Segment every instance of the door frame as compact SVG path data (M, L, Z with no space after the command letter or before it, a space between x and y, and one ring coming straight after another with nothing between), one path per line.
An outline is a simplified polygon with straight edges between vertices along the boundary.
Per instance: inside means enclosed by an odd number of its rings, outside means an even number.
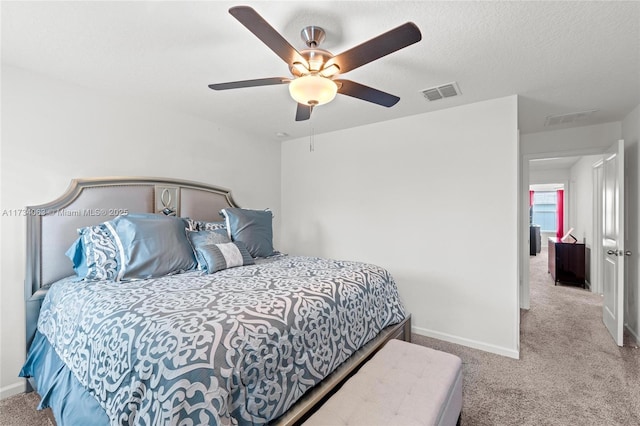
M602 208L603 203L602 194L604 158L592 165L593 181L593 239L598 242L602 241L602 223L603 219ZM591 281L590 283L592 292L599 294L603 294L602 260L602 245L600 243L592 245L592 257L596 261L591 263Z

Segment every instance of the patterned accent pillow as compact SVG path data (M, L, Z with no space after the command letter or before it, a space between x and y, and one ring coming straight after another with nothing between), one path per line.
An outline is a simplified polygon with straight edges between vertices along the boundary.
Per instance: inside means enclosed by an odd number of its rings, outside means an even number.
M186 228L190 231L207 231L222 230L226 230L226 221L219 221L211 222L194 220L189 218L184 218L187 224Z
M255 264L254 260L242 242L229 242L229 243L201 245L196 249L199 254L204 260L207 273L210 274L226 269L230 268Z
M197 221L197 230L202 231L226 230L226 222L224 221L208 222L201 221Z
M206 262L198 250L199 247L216 244L228 243L232 241L228 237L225 229L217 229L219 230L186 231L188 239L195 253L198 264L197 269L200 270L206 270Z
M65 253L72 260L74 268L79 279L91 281L100 280L114 280L117 276L119 265L119 252L110 232L104 224L101 224L78 229L79 237Z
M183 218L186 224L185 226L186 230L191 231L197 231L198 224L197 221L194 220L190 218Z
M81 230L81 234L84 247L85 256L87 260L87 269L86 280L115 280L117 275L119 266L118 261L119 255L117 247L110 232L104 224L87 227Z

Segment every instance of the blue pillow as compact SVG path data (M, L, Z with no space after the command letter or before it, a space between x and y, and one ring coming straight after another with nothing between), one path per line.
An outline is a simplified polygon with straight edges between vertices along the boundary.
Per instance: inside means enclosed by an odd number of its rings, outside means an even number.
M79 237L65 253L72 260L74 269L80 279L89 280L115 280L118 270L118 260L119 256L116 245L110 233L104 224L100 224L78 229Z
M202 246L214 244L228 243L232 241L228 238L226 229L220 229L213 231L209 231L205 230L201 231L193 231L187 230L187 237L196 255L199 270L206 270L206 264L205 260L197 249Z
M88 280L116 280L119 267L118 261L119 255L117 247L110 232L104 224L84 228L80 230L87 264L87 273L85 278Z
M197 264L193 251L186 235L186 222L181 218L152 214L129 214L120 216L105 224L112 233L120 254L120 265L117 280L143 279L188 271L196 268Z
M241 266L251 265L255 264L253 259L242 242L233 242L218 244L208 244L199 246L196 250L204 260L207 273L210 274L226 269Z
M238 208L227 208L220 211L225 218L227 230L230 238L234 241L240 241L245 244L252 257L267 257L274 254L273 242L272 219L272 213L268 211L251 210Z
M83 246L82 237L78 237L72 244L69 248L64 254L72 261L74 271L75 271L77 276L81 279L85 278L87 271L87 264Z

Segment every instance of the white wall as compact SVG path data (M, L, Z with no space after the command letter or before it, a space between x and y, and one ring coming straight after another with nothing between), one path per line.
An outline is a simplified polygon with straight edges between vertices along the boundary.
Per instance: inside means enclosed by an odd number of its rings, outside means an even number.
M555 184L563 184L565 189L570 179L570 169L553 169L549 170L530 170L529 177L529 184L532 185Z
M554 156L571 155L586 155L602 153L604 149L610 147L614 142L620 138L621 130L621 122L614 122L595 125L586 126L557 130L551 130L542 132L526 134L521 136L521 155L531 158L542 158L546 156L550 153L554 153Z
M282 250L291 253L367 261L387 267L395 278L401 297L412 316L414 332L517 358L519 334L517 228L518 177L517 96L503 98L315 136L315 152L309 152L309 141L305 138L284 142L282 146Z
M573 235L577 238L579 242L584 242L589 248L593 243L593 166L597 161L602 159L602 155L595 155L591 156L584 156L575 164L571 167L570 174L571 199L570 202L571 210L569 220L565 227L567 229L574 228Z
M570 213L570 218L566 227L567 229L574 228L573 235L581 242L585 243L585 247L588 249L586 254L589 258L587 276L590 286L591 291L601 293L601 280L596 277L598 273L597 259L601 252L594 245L594 212L594 186L593 165L604 158L601 154L592 156L584 156L571 168L570 189L571 187Z
M625 258L625 282L626 286L625 305L625 321L627 328L634 336L637 342L640 343L640 285L639 281L640 259L640 228L639 224L640 200L640 177L638 170L640 163L640 104L622 121L622 137L625 141L625 205L626 209L625 218L626 231L625 244L625 250L631 251L632 255Z
M257 208L271 207L279 221L280 191L280 145L256 140L241 133L210 122L152 105L138 104L127 99L121 99L3 65L2 80L1 210L16 209L53 200L65 191L72 178L122 175L171 177L204 182L232 189L234 198L241 206ZM0 294L0 398L23 391L24 383L17 375L25 358L24 316L25 218L20 216L1 216L2 248Z

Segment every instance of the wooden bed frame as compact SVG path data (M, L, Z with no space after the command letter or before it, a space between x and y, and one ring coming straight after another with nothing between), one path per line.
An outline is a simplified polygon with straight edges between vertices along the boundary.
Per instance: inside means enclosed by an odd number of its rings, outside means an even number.
M223 208L238 207L228 189L196 182L166 178L132 177L104 177L106 178L73 179L67 191L56 200L42 205L27 207L27 225L25 293L26 305L26 342L28 351L35 335L40 308L49 286L60 279L74 274L71 264L64 253L77 237L77 229L109 220L117 215L130 212L163 213L204 221L220 221L219 211ZM411 320L409 315L403 322L386 328L375 338L355 353L336 370L302 397L282 416L272 423L279 425L290 425L298 423L308 416L366 361L389 340L396 338L410 342ZM29 390L36 390L34 381L29 379Z

